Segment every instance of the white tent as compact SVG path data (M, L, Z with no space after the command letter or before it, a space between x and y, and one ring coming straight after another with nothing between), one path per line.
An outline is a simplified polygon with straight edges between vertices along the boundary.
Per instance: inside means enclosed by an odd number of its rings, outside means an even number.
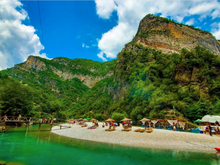
M220 116L211 116L215 118L218 123L220 123Z
M220 116L216 116L206 115L200 120L203 122L215 123L216 121L220 123Z

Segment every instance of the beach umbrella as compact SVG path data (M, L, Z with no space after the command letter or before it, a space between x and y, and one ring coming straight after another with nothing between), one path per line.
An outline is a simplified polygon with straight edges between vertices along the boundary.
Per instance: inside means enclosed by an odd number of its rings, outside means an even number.
M132 120L125 117L123 120L120 121L130 121Z
M211 116L215 118L218 123L220 123L220 116Z
M90 118L85 118L88 120L90 120Z
M69 118L72 118L76 115L70 115Z
M91 121L96 121L96 119L94 118L92 118Z
M141 121L145 123L146 122L150 121L150 119L144 118L139 121Z
M201 120L203 122L215 123L216 121L216 120L213 116L209 115L205 115Z
M199 119L198 119L193 122L195 123L199 123L203 122Z
M81 118L77 120L79 120L80 121L84 119Z
M114 119L107 118L109 119L105 120L106 122L115 121Z

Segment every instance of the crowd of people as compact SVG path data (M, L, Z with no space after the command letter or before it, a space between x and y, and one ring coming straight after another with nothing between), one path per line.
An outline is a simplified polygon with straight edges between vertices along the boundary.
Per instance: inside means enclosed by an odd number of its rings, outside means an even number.
M214 134L212 133L216 134L220 134L219 125L218 121L217 123L216 121L214 124L215 127L212 127L210 122L209 124L208 122L207 128L206 126L204 133L206 133L204 134L209 133L210 137L211 136Z

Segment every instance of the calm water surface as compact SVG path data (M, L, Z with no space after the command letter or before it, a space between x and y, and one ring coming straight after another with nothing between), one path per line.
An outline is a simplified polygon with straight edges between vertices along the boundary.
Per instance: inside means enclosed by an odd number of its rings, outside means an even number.
M195 153L172 150L145 149L141 148L127 147L116 145L93 142L72 139L65 137L59 136L47 131L49 128L45 126L41 127L41 132L37 131L38 126L32 126L27 134L25 131L25 128L17 128L11 129L5 134L0 133L0 160L3 160L7 162L19 162L24 164L33 165L45 165L49 164L56 165L67 165L71 164L78 165L103 165L131 165L135 164L152 165L220 165L220 155L215 154Z

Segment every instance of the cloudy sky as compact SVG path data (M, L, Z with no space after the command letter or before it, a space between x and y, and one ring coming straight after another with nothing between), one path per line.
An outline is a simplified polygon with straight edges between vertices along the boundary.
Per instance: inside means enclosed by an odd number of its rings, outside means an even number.
M126 43L130 42L133 37L136 33L140 20L146 15L150 13L173 19L178 22L193 25L207 31L209 31L218 39L220 39L220 0L157 0L93 0L83 1L65 0L67 1L49 0L0 0L0 70L11 67L26 60L29 55L35 55L51 59L56 57L81 58L91 59L97 61L108 61L114 59Z

